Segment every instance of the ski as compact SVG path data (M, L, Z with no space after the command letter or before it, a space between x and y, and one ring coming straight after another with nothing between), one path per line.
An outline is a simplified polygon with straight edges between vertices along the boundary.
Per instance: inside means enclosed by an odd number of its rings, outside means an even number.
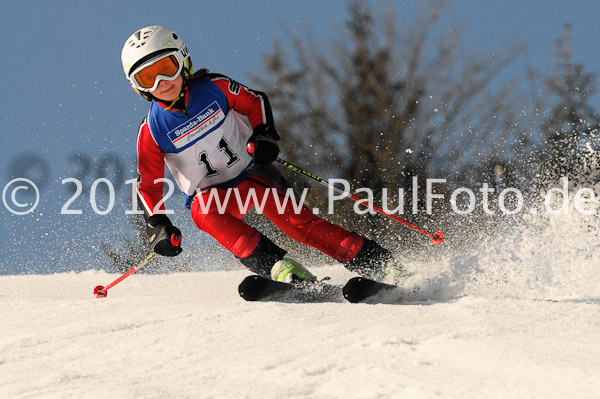
M405 296L405 292L399 286L387 284L366 278L362 277L354 277L346 283L342 290L343 295L346 300L352 303L389 303L387 304L401 303Z
M245 278L240 284L238 288L239 295L246 301L266 301L289 302L337 302L341 301L341 287L336 286L321 282L293 284L283 282L279 282L257 275L252 275Z

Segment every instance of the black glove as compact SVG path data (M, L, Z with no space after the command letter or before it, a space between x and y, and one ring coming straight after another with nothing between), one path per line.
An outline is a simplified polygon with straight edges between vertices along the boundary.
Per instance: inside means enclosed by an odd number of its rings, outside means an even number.
M280 138L274 127L266 124L260 124L254 128L252 136L249 138L247 148L249 153L252 154L254 161L257 165L266 165L272 163L276 158L279 153L279 148L277 142Z
M182 249L180 245L181 241L181 233L179 229L174 226L166 215L161 214L157 214L150 217L147 221L147 229L146 229L153 251L160 255L167 256L175 256L181 253Z

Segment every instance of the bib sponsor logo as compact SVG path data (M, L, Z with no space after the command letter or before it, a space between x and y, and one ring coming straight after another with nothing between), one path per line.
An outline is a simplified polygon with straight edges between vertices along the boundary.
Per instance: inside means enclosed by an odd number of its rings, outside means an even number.
M168 133L168 137L177 149L181 148L194 141L202 137L221 122L225 117L224 113L218 103L215 101L199 113L183 124L177 127Z

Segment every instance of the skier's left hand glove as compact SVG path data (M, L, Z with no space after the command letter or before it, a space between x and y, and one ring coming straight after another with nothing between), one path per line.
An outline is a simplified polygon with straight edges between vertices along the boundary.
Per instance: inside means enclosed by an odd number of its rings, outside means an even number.
M167 216L162 214L157 214L150 217L147 221L147 233L150 240L153 251L162 256L176 256L182 252L181 243L181 233L179 229L173 225Z
M271 163L275 160L279 153L279 147L277 142L280 138L274 127L266 124L260 124L255 127L252 136L248 139L247 150L253 156L254 162L258 165L266 165Z

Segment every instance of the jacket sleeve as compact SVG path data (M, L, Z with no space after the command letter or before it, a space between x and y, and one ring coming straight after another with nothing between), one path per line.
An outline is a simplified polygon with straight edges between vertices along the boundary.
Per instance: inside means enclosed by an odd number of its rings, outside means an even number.
M229 106L240 114L244 115L248 118L253 129L260 124L266 124L274 127L272 111L267 95L262 92L253 90L224 75L212 73L209 76L212 82L223 91L227 98Z
M141 123L138 135L137 145L138 193L138 201L146 219L155 214L165 210L164 204L157 208L157 204L162 201L164 184L162 181L154 182L158 179L164 178L164 152L159 148L152 135L146 119Z

